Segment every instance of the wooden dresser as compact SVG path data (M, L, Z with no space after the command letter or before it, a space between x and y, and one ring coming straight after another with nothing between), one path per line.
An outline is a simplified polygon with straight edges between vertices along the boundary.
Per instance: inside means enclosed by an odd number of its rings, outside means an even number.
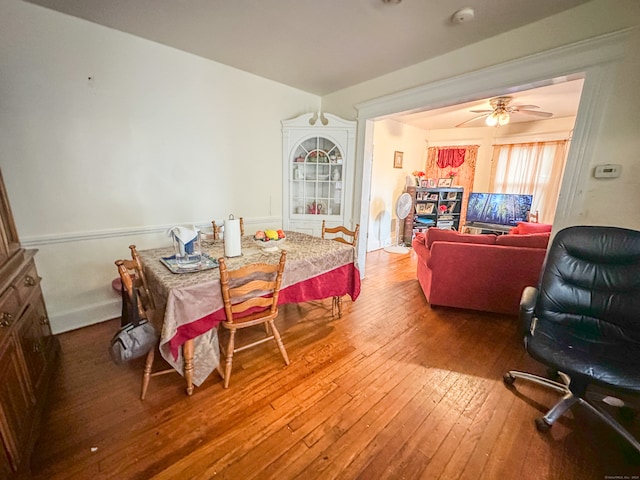
M41 415L44 407L49 380L53 377L59 346L57 339L52 334L34 260L36 250L24 250L20 245L2 177L0 172L0 434L3 450L0 454L0 479L11 478L28 473L30 454L38 432Z

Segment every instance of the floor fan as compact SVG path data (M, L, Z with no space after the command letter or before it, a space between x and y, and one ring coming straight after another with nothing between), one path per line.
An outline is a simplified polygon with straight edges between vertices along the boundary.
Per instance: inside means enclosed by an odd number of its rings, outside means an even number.
M390 246L384 248L384 251L391 253L406 254L411 250L403 244L405 243L400 242L400 225L404 219L408 216L413 207L413 203L411 195L407 193L402 193L398 199L396 206L396 212L397 218L395 233L398 244Z

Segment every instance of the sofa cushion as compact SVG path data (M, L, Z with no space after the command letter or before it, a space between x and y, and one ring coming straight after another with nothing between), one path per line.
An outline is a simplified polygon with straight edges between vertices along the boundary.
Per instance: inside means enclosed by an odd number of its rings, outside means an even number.
M456 231L452 230L439 229L435 227L432 227L427 230L426 241L427 248L431 248L432 243L435 241L440 241L466 243L483 244L493 245L496 241L496 235L490 234L485 235L483 234L462 234Z
M546 233L551 232L552 228L551 224L538 223L530 222L518 222L516 227L508 232L511 234L525 234Z
M496 238L496 245L536 248L542 248L546 249L550 238L550 233L538 233L534 234L503 235Z

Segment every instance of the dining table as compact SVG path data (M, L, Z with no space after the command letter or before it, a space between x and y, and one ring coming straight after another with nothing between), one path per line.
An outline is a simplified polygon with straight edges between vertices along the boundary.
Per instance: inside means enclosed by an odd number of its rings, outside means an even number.
M350 245L298 232L285 231L285 239L275 242L257 242L252 235L241 237L241 255L233 257L224 256L224 240L201 242L201 249L211 268L180 271L169 266L166 261L174 255L173 247L139 250L145 274L155 305L154 324L160 332L159 350L163 358L186 379L187 395L193 394L194 386L200 386L215 369L219 372L220 352L218 342L217 326L225 317L217 260L223 256L229 270L256 263L278 263L282 249L287 251L287 255L278 304L296 303L340 297L347 295L355 302L360 292L361 286L355 247Z

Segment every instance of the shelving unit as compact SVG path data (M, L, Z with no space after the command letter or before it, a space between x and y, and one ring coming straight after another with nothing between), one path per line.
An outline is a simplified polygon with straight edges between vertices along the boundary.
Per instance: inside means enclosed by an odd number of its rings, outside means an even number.
M413 233L426 230L430 227L435 227L443 229L459 230L460 226L460 215L464 191L463 187L453 187L449 188L415 188L414 205L412 223Z
M329 114L324 114L325 123L315 114L306 114L291 120L283 121L283 228L316 235L321 233L322 220L326 220L327 226L350 225L348 215L351 211L352 183L355 143L355 122L344 120Z

